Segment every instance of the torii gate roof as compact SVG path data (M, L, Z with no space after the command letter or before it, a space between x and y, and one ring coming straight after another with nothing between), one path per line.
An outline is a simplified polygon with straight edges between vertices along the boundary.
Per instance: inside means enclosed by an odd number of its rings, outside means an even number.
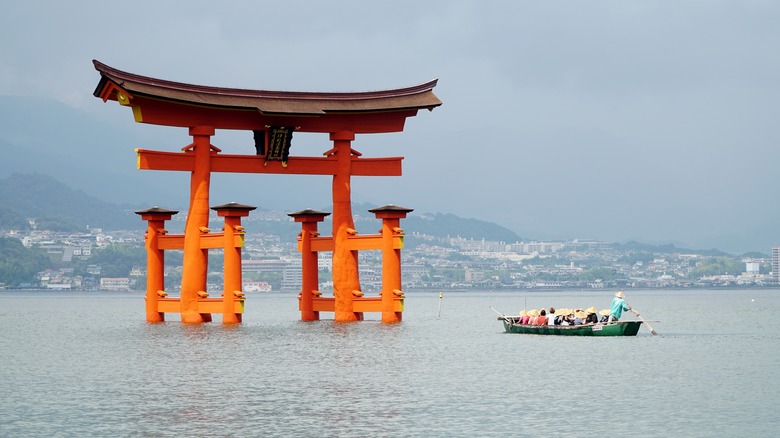
M187 127L203 125L227 129L262 129L266 126L294 126L298 132L332 132L344 130L361 133L402 131L405 118L416 115L419 109L432 109L443 104L432 92L438 80L409 87L386 90L358 92L300 92L236 89L187 84L142 76L122 71L93 60L94 66L102 77L93 95L104 100L118 100L120 104L132 107L136 122Z

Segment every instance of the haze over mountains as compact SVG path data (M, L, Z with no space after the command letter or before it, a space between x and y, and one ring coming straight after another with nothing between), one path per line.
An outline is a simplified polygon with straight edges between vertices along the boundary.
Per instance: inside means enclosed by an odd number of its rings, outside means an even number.
M87 227L101 228L111 230L145 230L146 224L133 212L146 207L127 205L119 205L100 200L79 190L75 190L49 176L38 174L25 174L15 173L6 178L0 178L0 228L7 224L13 229L12 224L26 224L27 218L37 218L39 226L43 218L69 229L83 230ZM404 220L404 226L411 231L437 237L458 236L466 238L510 242L522 240L517 234L506 228L490 222L461 218L451 214L436 213L411 215ZM272 234L293 238L300 230L300 224L290 221L278 222L279 212L268 212L266 220L254 221L261 209L250 215L243 224L249 232ZM373 215L366 212L377 206L371 204L353 204L353 211L357 222L376 222L369 227L379 225ZM175 232L180 232L187 211L183 211L177 216L178 224L171 223L166 227ZM329 218L321 228L330 229ZM320 209L329 210L326 206Z
M139 171L136 167L135 147L175 151L187 144L189 137L179 129L116 123L110 119L100 119L55 101L37 98L0 96L0 173L0 178L7 178L14 173L47 175L71 188L104 202L106 211L114 204L126 212L157 205L167 208L187 211L189 176L184 172ZM215 174L212 178L211 196L212 204L236 201L268 209L288 212L305 208L322 208L330 201L330 177L307 176ZM736 253L751 251L767 253L774 237L779 237L771 218L754 219L751 229L735 230L730 239L701 242L655 241L646 243L675 243L678 247L715 248ZM353 185L353 202L376 206L392 203L414 208L417 215L428 213L424 205L410 205L406 199L374 199L362 190L370 187L365 178L355 178ZM236 132L214 136L214 143L226 152L254 154L251 133ZM328 144L299 134L293 141L294 150L303 155L315 155ZM512 229L513 224L502 223L504 230L495 234L509 240L515 235L530 239L547 237L534 235L534 231ZM502 215L486 209L474 224L494 222ZM522 192L514 199L494 199L496 212L507 202L522 202ZM587 238L591 236L573 236L561 228L559 238ZM30 199L27 209L34 210L36 199ZM582 212L571 212L573 221ZM415 160L407 159L404 166L413 164ZM129 221L138 220L130 212ZM430 185L447 182L429 181ZM707 221L706 211L701 220ZM764 224L757 230L756 223ZM99 204L92 203L90 209Z
M144 129L129 129L106 120L100 120L56 101L29 97L0 96L0 157L0 213L11 211L19 217L58 217L75 226L90 226L111 229L144 229L144 224L133 211L157 205L186 213L189 193L189 175L185 173L141 171L136 168L135 148L174 150L171 146L187 140L180 130L172 129L162 133L159 128L144 125ZM324 176L321 184L312 184L312 177L215 174L212 178L211 204L235 201L257 206L261 209L289 212L305 208L327 209L330 201L330 179ZM408 220L416 224L416 231L437 235L451 231L461 236L493 240L514 241L521 238L514 231L486 220L466 219L445 213L426 213L422 219L424 210L416 209L416 214ZM364 215L366 209L393 202L372 201L356 192L353 212ZM247 132L244 153L254 154L251 134ZM270 186L259 184L271 179L281 181ZM241 146L240 135L231 140Z

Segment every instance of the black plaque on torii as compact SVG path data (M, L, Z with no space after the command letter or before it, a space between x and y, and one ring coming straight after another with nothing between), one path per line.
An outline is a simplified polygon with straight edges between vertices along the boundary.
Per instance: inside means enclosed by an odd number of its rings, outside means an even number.
M254 130L254 135L256 154L265 156L265 165L269 161L281 161L283 166L286 167L293 135L294 127L289 127L267 126L267 130Z

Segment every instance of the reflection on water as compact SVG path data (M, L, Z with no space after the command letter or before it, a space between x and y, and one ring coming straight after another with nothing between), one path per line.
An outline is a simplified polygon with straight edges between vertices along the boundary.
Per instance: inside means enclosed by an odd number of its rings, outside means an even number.
M488 292L446 293L439 318L437 293L408 294L403 323L385 326L376 320L344 324L331 321L299 322L295 295L274 294L249 297L243 325L222 326L216 314L214 323L191 325L173 321L157 324L145 324L142 294L101 294L6 292L0 293L0 349L3 359L0 368L0 432L1 436L146 435L273 435L378 436L484 435L492 433L569 435L583 433L706 436L771 436L780 424L776 414L780 404L780 356L777 332L770 327L780 308L780 291L629 291L627 301L641 311L662 336L653 337L644 329L635 338L584 338L504 334L490 306L508 314L517 314L522 307L606 307L612 299L610 292Z

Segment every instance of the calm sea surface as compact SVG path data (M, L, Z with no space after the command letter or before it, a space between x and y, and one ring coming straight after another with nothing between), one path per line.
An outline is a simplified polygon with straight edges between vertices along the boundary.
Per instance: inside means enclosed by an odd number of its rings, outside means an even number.
M661 336L652 336L644 326L636 338L583 338L505 334L490 306L510 315L524 307L608 307L613 292L446 292L440 306L437 293L408 293L403 323L395 325L381 325L376 314L366 314L374 320L357 323L300 322L295 294L249 295L243 325L223 327L220 314L212 324L186 325L174 320L159 324L145 324L142 293L0 292L0 436L489 436L594 436L777 436L780 429L780 290L724 290L720 291L628 291L626 300L646 317Z

